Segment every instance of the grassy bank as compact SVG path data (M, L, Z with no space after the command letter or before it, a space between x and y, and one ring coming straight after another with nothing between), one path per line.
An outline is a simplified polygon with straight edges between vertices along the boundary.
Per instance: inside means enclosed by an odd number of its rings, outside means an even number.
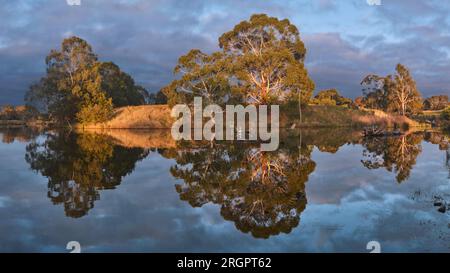
M388 128L395 128L406 129L412 127L427 127L404 116L387 114L378 110L357 110L336 106L323 106L316 105L303 107L301 122L300 123L298 107L292 106L283 106L280 110L280 125L282 128L303 127L361 127L373 125L382 126ZM107 122L103 123L91 124L82 126L78 124L77 128L96 129L165 129L170 128L175 119L170 117L170 108L166 105L145 105L143 106L124 107L116 109L112 118Z
M128 106L115 109L113 116L108 122L84 125L76 125L77 128L83 127L87 129L165 129L170 128L174 120L170 116L170 108L166 105L144 105L140 106Z
M404 116L389 114L379 110L362 110L350 109L345 107L337 106L310 105L302 108L302 115L300 123L299 111L298 107L290 106L285 106L281 112L281 123L283 127L362 127L375 125L380 127L405 129L413 127L426 127L426 124L421 124Z

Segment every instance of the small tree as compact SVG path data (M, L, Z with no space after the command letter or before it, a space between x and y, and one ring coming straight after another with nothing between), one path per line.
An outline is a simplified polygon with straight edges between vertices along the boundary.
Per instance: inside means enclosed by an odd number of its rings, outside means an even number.
M386 110L388 109L389 101L388 97L389 91L392 87L393 81L391 76L382 77L377 75L369 74L362 80L361 84L363 87L363 104L368 108Z
M416 113L421 110L422 104L422 100L421 95L416 86L416 84L409 71L404 65L398 64L396 68L395 83L389 93L389 101L394 109L394 111L398 112L403 116L409 113Z
M420 93L417 88L416 84L409 71L405 66L398 64L396 68L396 73L394 76L390 75L383 77L375 75L367 75L360 84L363 85L363 92L364 96L363 101L364 105L369 108L381 109L385 111L400 113L402 115L418 113L422 106L422 99Z
M448 96L446 95L440 95L436 96L432 96L428 98L424 101L423 106L424 110L441 110L446 108L449 103L448 100Z

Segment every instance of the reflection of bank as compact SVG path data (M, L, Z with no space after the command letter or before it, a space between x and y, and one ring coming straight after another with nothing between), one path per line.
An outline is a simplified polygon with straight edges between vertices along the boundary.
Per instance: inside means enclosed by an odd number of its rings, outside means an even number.
M238 229L245 233L249 232L256 238L266 238L281 233L288 233L299 224L301 214L306 206L305 184L309 175L315 168L315 164L310 158L312 147L305 146L301 149L291 149L282 146L275 152L264 152L259 149L259 145L241 142L225 143L202 143L183 143L176 151L165 150L161 152L163 156L175 159L177 163L171 169L171 173L175 178L182 179L184 183L176 185L176 190L180 195L180 199L188 202L194 207L199 207L207 203L219 204L221 211L221 215L227 220L233 221Z
M0 138L3 143L12 143L15 141L23 142L25 143L30 141L35 138L40 134L42 133L42 128L36 127L26 127L22 126L18 127L1 127L0 125Z
M47 134L44 141L35 140L26 146L26 160L32 169L39 172L44 176L48 177L48 196L54 204L63 204L67 216L78 218L83 216L94 207L94 202L99 199L101 190L113 189L121 183L122 178L132 172L136 162L146 157L149 151L139 148L126 148L114 145L108 137L102 135L88 134L80 135L63 133Z

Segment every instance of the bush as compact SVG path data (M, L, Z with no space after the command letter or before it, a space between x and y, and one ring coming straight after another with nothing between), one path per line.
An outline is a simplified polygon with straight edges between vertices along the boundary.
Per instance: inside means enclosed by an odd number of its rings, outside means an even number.
M113 110L113 105L111 99L107 99L106 97L102 96L103 98L98 99L95 104L90 103L90 104L83 105L76 115L76 118L79 123L83 124L96 123L100 123L106 121L111 117Z

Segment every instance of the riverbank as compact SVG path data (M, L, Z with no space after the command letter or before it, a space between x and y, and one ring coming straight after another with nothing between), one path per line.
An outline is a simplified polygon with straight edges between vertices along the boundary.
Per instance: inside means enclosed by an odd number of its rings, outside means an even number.
M396 128L405 129L413 127L429 128L428 125L419 123L403 116L388 114L378 110L358 110L337 106L328 106L310 105L312 106L303 107L302 112L301 123L300 121L298 108L286 106L280 108L280 128L287 128L312 127L350 127L381 126L387 128ZM77 128L94 129L170 129L175 119L170 116L170 109L168 105L144 105L142 106L134 106L124 107L116 109L111 120L103 123L90 124L86 125L76 125Z
M400 115L389 114L379 110L367 109L351 109L340 106L333 106L311 105L302 108L301 120L300 118L298 106L294 105L286 105L280 107L280 128L305 128L328 127L340 127L363 128L369 126L375 126L388 129L394 128L404 131L410 128L430 129L431 125L424 122L419 122ZM77 123L73 127L80 129L170 129L175 119L170 116L171 110L168 105L143 105L141 106L133 106L123 107L115 109L112 117L108 122L83 125ZM32 121L28 121L23 120L0 120L0 127L20 127L24 126L33 127L49 127L51 124L42 120Z

